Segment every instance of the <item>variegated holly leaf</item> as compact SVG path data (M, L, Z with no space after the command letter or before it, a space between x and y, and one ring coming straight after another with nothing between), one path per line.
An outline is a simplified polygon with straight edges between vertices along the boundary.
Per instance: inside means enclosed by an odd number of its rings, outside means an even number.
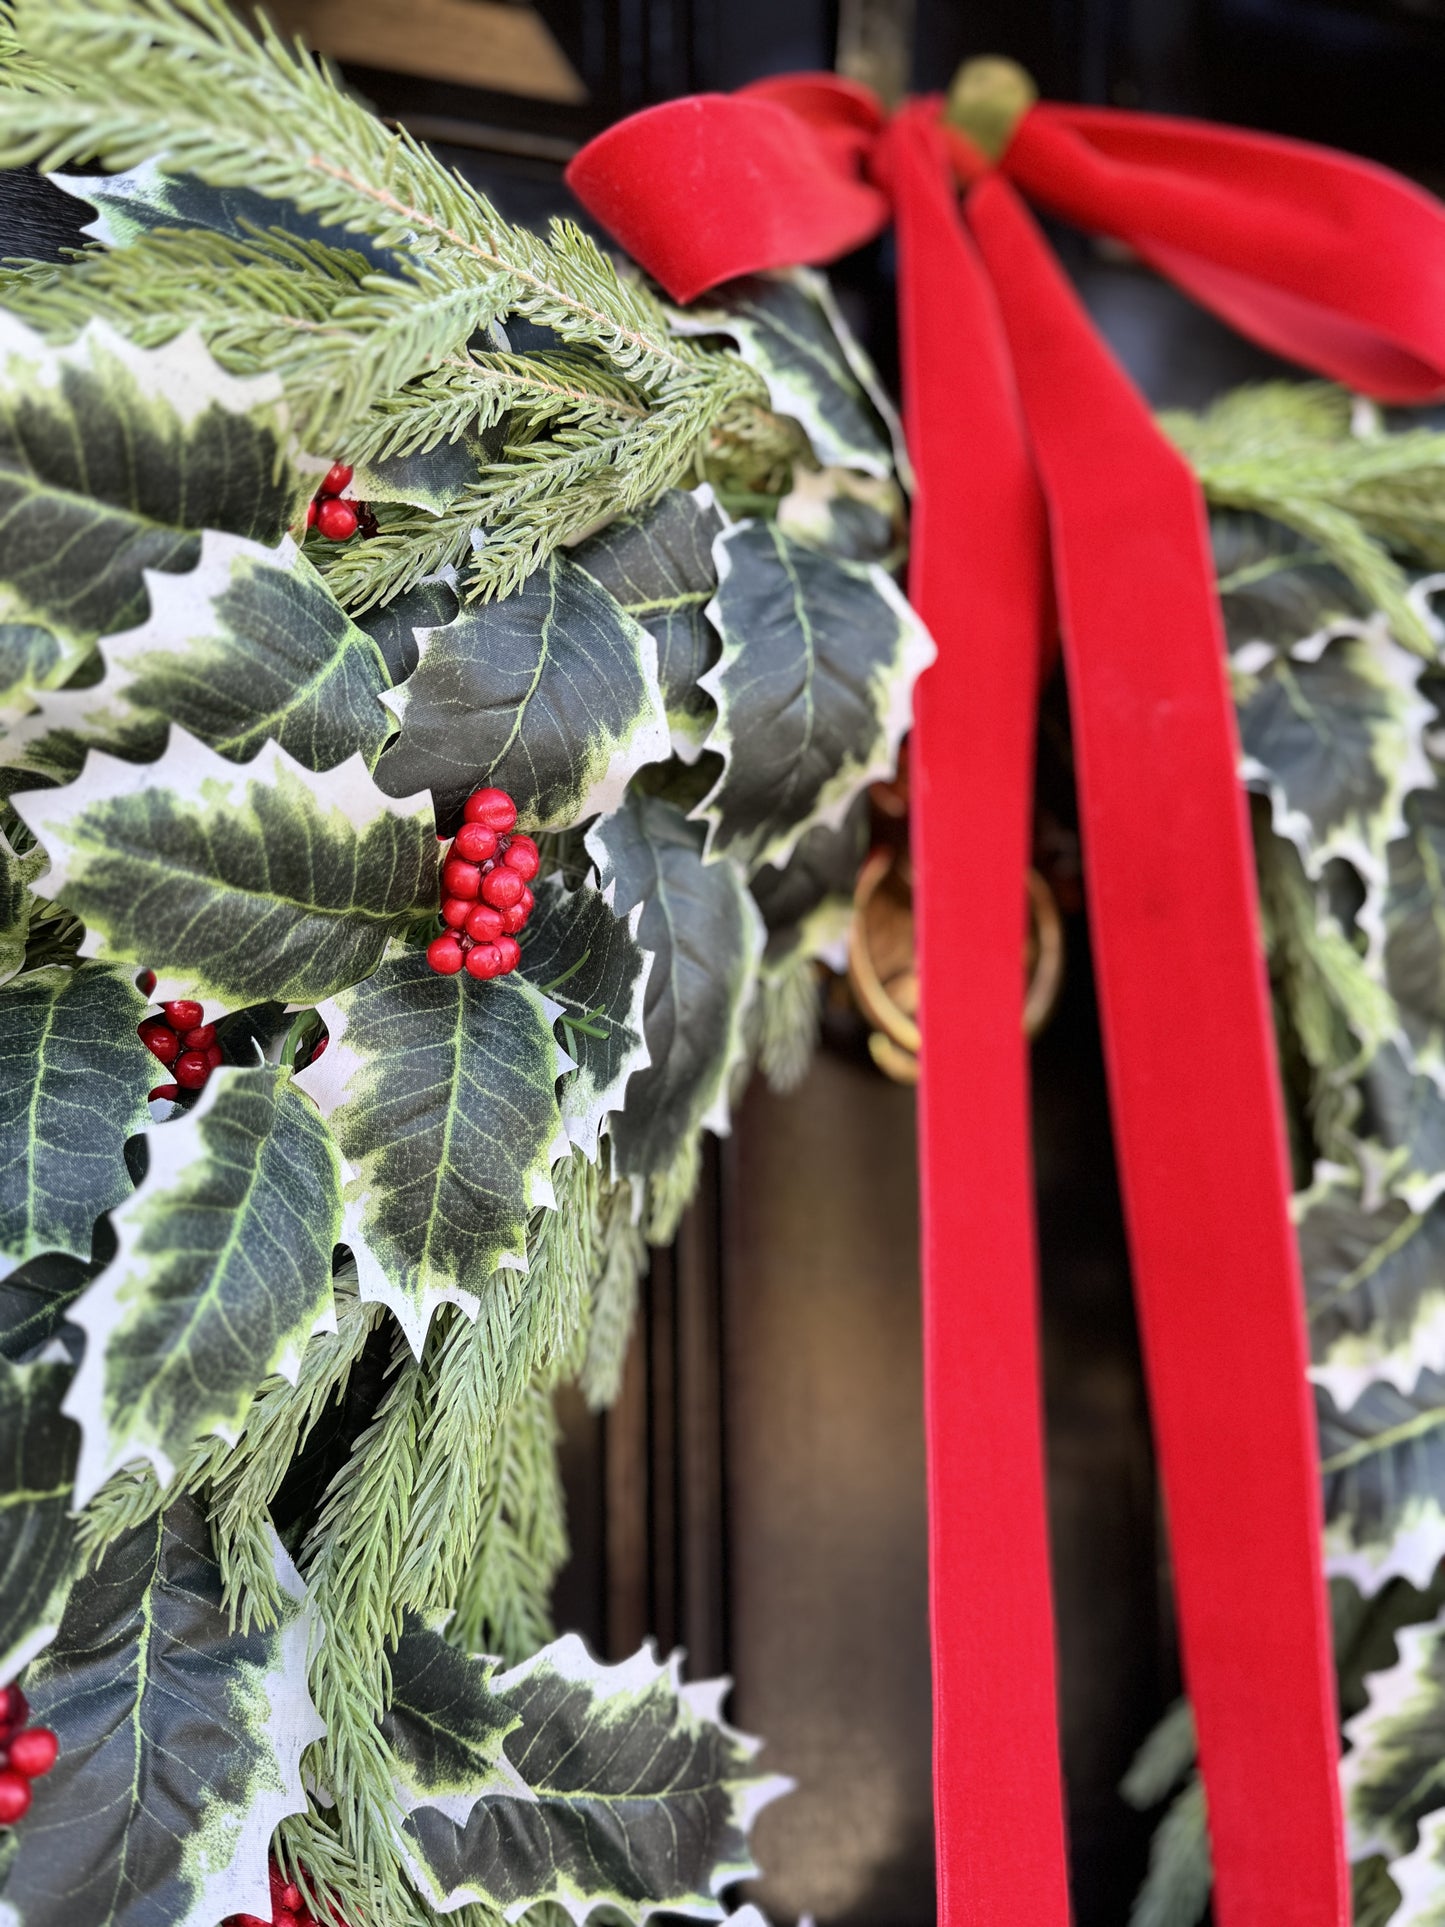
M506 439L503 425L481 430L471 427L454 440L443 440L432 446L371 461L361 460L353 464L353 480L345 492L348 498L367 503L400 503L439 515L497 458Z
M1376 1049L1358 1081L1365 1103L1361 1157L1378 1167L1378 1178L1392 1193L1405 1199L1415 1212L1426 1209L1445 1189L1445 1093L1430 1072L1414 1068L1397 1042L1385 1042Z
M1320 644L1329 635L1361 626L1373 613L1365 597L1319 549L1287 527L1255 514L1215 509L1210 513L1210 529L1221 604L1230 651L1240 652L1255 644L1287 656L1300 643Z
M354 617L358 626L370 636L380 651L392 683L402 683L415 671L419 657L418 634L434 628L442 628L454 621L460 606L451 571L420 582L383 605L376 605Z
M616 915L606 895L589 886L570 892L555 874L536 885L536 904L522 938L522 972L535 987L562 1006L559 1024L565 1049L577 1067L563 1085L559 1103L569 1141L595 1162L599 1138L611 1114L622 1108L629 1080L649 1063L644 1033L645 992L652 959L637 941L640 904L625 916Z
M6 749L74 779L92 747L138 762L162 755L173 722L230 760L247 761L271 738L310 770L328 770L357 754L371 767L397 726L380 699L391 684L377 645L347 617L288 537L273 551L245 539L207 531L197 567L180 577L146 571L150 621L99 642L107 673L101 681L43 696L38 711L11 728Z
M1445 1805L1445 1619L1444 1615L1427 1624L1403 1626L1397 1635L1398 1658L1394 1666L1367 1676L1368 1705L1344 1726L1349 1748L1341 1767L1351 1859L1359 1859L1378 1852L1393 1860L1415 1846L1417 1829L1426 1815Z
M904 494L894 479L859 474L843 468L797 469L791 487L778 503L777 525L791 540L822 550L843 560L888 566L903 559Z
M572 558L598 580L619 605L647 629L656 642L659 677L675 754L695 761L716 714L713 702L698 686L700 677L716 663L722 645L705 612L718 586L712 543L724 525L709 488L704 486L692 491L672 490L644 512L619 518L575 551Z
M837 827L819 826L805 834L783 866L764 865L752 874L749 886L767 927L766 962L772 967L797 954L820 955L836 970L846 967L846 958L825 933L845 934L852 915L852 890L867 850L869 809L866 797L860 796Z
M72 1496L79 1438L75 1426L61 1414L61 1401L71 1374L67 1363L46 1360L19 1366L0 1358L0 1682L9 1681L52 1641L58 1629L73 1570L74 1530Z
M709 824L709 854L732 854L750 866L784 861L805 831L818 824L836 825L868 782L893 774L900 742L910 723L913 683L935 654L933 642L890 578L880 570L846 564L789 541L774 524L747 522L725 532L715 544L720 587L708 611L723 637L723 656L701 682L720 712L707 747L723 757L723 774L694 814Z
M632 774L645 763L667 758L669 745L653 639L590 575L556 553L510 597L466 607L449 626L424 633L416 673L386 699L401 721L400 735L378 764L377 780L395 796L430 788L442 828L454 826L466 795L477 785L494 784L511 794L526 829L563 827L616 807Z
M29 929L31 897L30 885L43 873L47 862L44 852L37 848L18 851L0 829L0 984L17 974L23 964Z
M1445 1927L1445 1806L1421 1818L1415 1850L1389 1863L1388 1875L1398 1896L1398 1904L1373 1918L1392 1927ZM1363 1920L1357 1909L1355 1917L1362 1927L1373 1927L1372 1920Z
M1402 1577L1421 1590L1427 1587L1445 1550L1445 1378L1424 1370L1408 1395L1384 1380L1370 1384L1350 1408L1341 1411L1323 1388L1316 1388L1325 1506L1327 1571L1350 1580L1365 1593L1375 1593L1389 1578Z
M199 558L201 529L211 527L273 544L284 534L296 493L296 481L282 455L284 427L279 384L269 376L244 381L222 373L193 334L154 350L136 349L97 321L69 346L49 346L12 316L0 313L0 512L7 530L0 561L0 711L23 712L34 692L63 682L101 635L135 625L148 613L144 570L185 571Z
M270 740L250 763L236 766L176 726L164 757L138 766L92 750L80 779L64 788L16 794L13 805L52 858L44 889L88 926L81 952L156 970L158 999L197 997L214 1011L273 999L308 1004L376 968L389 938L437 901L437 846L427 798L395 799L378 790L359 755L326 773L312 773Z
M1388 875L1383 907L1383 960L1386 985L1400 1007L1408 1031L1415 1042L1437 1041L1445 1022L1445 916L1442 912L1442 879L1445 875L1445 792L1431 788L1414 793L1405 799L1405 833L1388 847Z
M157 1063L136 1034L147 1007L128 974L95 965L72 970L57 966L26 973L0 987L0 1271L45 1251L89 1259L96 1217L118 1204L132 1190L124 1156L125 1141L148 1123L147 1093L156 1081Z
M1246 784L1270 799L1274 829L1297 845L1310 875L1318 877L1329 859L1339 856L1354 864L1373 896L1385 886L1387 845L1405 832L1403 805L1407 792L1431 787L1435 779L1422 739L1434 711L1417 689L1423 660L1394 642L1381 618L1348 634L1322 634L1259 661L1235 682Z
M274 1373L295 1381L303 1348L314 1331L335 1325L331 1259L341 1226L341 1174L335 1144L313 1104L294 1087L289 1069L217 1069L194 1110L148 1132L146 1179L113 1215L117 1255L68 1313L88 1339L65 1409L84 1429L76 1490L83 1505L121 1465L148 1461L164 1486L189 1445L209 1435L235 1440L258 1386Z
M684 311L672 311L671 324L679 335L730 335L741 354L764 378L773 410L800 422L821 465L859 469L877 476L890 476L902 449L894 417L872 366L841 318L823 277L802 268L784 273L752 276L733 281Z
M62 1253L43 1253L8 1271L0 1280L0 1355L14 1362L27 1362L44 1354L51 1340L64 1333L69 1309L102 1268L103 1259L82 1260Z
M413 1618L406 1624L392 1664L393 1698L385 1728L395 1757L402 1850L422 1896L442 1912L476 1900L512 1921L544 1901L560 1906L579 1926L598 1907L638 1924L659 1910L718 1920L726 1912L718 1897L725 1887L755 1872L747 1840L754 1815L791 1785L753 1768L758 1743L720 1719L725 1680L682 1685L678 1654L660 1665L649 1647L616 1667L598 1663L572 1634L506 1672L494 1660L467 1656Z
M701 831L664 799L633 795L617 813L594 824L585 841L620 916L642 906L636 938L654 956L644 1002L644 1035L651 1062L628 1083L625 1105L609 1125L614 1168L619 1174L643 1177L667 1170L699 1127L727 1131L730 1076L745 1052L743 1020L755 986L763 935L760 919L739 870L731 862L703 863Z
M486 981L433 973L421 951L390 956L372 976L319 1005L331 1047L296 1080L326 1116L349 1171L341 1237L355 1255L362 1297L390 1305L419 1355L433 1309L452 1301L474 1316L487 1279L500 1264L525 1270L527 1214L554 1202L550 1166L569 1149L555 1094L556 1079L572 1066L552 1035L559 1008L516 976Z
M0 1927L209 1927L234 1913L270 1914L268 1855L271 1835L282 1817L305 1809L299 1756L323 1732L307 1688L307 1657L312 1628L301 1582L278 1541L274 1544L280 1623L247 1633L233 1628L204 1515L190 1496L116 1541L95 1570L75 1582L58 1636L25 1680L35 1720L57 1732L60 1756L50 1774L39 1781L0 1898Z
M1418 1213L1402 1198L1389 1198L1368 1209L1356 1175L1326 1167L1296 1203L1299 1248L1305 1283L1312 1358L1311 1377L1327 1389L1338 1406L1348 1409L1373 1381L1382 1380L1409 1394L1422 1371L1445 1372L1445 1198Z

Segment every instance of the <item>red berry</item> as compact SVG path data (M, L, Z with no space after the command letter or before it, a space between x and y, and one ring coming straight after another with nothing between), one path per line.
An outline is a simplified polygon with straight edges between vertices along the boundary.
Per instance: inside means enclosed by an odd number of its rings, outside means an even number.
M212 1044L204 1048L208 1064L211 1069L219 1068L224 1062L224 1053L219 1044Z
M54 1732L44 1727L33 1727L20 1732L8 1745L9 1767L30 1781L48 1773L54 1765L59 1751L58 1739Z
M322 501L317 512L317 527L322 536L331 541L344 542L353 537L359 524L355 508L349 502L328 498Z
M525 886L523 879L513 870L505 866L495 869L481 880L480 894L483 900L500 910L505 910L520 902Z
M173 1030L161 1018L147 1019L138 1028L137 1034L148 1049L164 1063L173 1063L181 1049L181 1041Z
M199 1090L205 1085L209 1077L211 1066L205 1051L185 1051L177 1059L174 1066L174 1075L177 1083L187 1090Z
M25 1726L29 1717L29 1705L23 1690L17 1685L13 1684L0 1689L0 1736L7 1737Z
M17 1771L7 1768L0 1771L0 1826L12 1826L27 1812L31 1804L31 1794L29 1782Z
M148 1101L177 1101L181 1095L181 1087L175 1083L166 1083L153 1088L148 1095Z
M516 808L510 797L502 790L495 788L478 788L468 799L464 807L464 817L467 822L480 822L500 835L510 831L516 821Z
M430 968L441 974L456 974L462 967L464 954L461 943L455 935L449 932L438 936L428 945L426 954Z
M318 506L317 500L313 497L307 504L306 515L306 527L309 529L315 526L317 520Z
M162 1004L161 1008L166 1020L180 1033L204 1023L204 1012L202 1004L193 1000L174 1000Z
M302 1896L301 1891L295 1883L290 1883L283 1887L280 1898L283 1906L293 1913L300 1911L302 1904Z
M457 834L452 847L455 855L468 861L479 864L495 856L498 848L498 838L495 831L480 821L465 821Z
M464 925L474 906L474 900L455 896L443 900L440 912L443 922L456 930Z
M488 979L501 975L504 967L501 952L497 943L486 942L473 945L466 956L466 969L474 978Z
M474 940L480 942L492 942L502 933L504 925L502 913L488 903L477 903L472 909L465 926L467 935Z
M351 484L354 472L353 467L337 461L329 468L320 486L320 491L323 495L338 496Z
M215 1024L201 1024L187 1031L181 1040L186 1048L204 1050L215 1043L217 1033Z
M324 1032L311 1052L310 1062L314 1062L326 1051L329 1045L329 1034Z
M530 837L519 835L512 838L504 858L506 866L516 871L525 882L535 878L540 867L540 859L537 847Z
M502 973L513 971L521 961L521 949L514 936L505 934L497 940L496 946L502 957Z
M519 902L502 914L502 930L509 934L516 934L524 928L527 921L528 912L524 902Z
M529 887L524 889L520 902L520 906L523 910L526 916L530 915L535 906L535 896Z
M475 864L453 857L444 862L441 874L442 886L447 896L467 899L473 901L477 898L483 878L482 870Z
M148 998L153 993L157 981L155 972L147 969L140 972L136 979L136 987L141 994Z

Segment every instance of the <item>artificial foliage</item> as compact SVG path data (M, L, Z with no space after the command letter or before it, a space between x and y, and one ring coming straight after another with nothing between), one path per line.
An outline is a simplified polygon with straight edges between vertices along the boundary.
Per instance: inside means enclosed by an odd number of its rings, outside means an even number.
M839 960L873 780L891 774L930 642L898 591L910 473L886 399L817 275L755 277L679 312L572 226L520 231L412 140L381 125L320 65L214 0L19 0L0 8L0 160L39 163L95 216L75 258L0 270L0 1464L0 1677L29 1697L0 1850L2 1927L201 1927L272 1916L357 1927L724 1915L757 1810L782 1789L722 1717L719 1691L649 1652L606 1666L550 1624L549 1589L566 1553L551 1394L567 1376L599 1407L616 1395L648 1241L669 1238L751 1064L786 1086L804 1071L818 1029L817 959ZM1445 804L1441 800L1445 437L1324 388L1274 385L1165 422L1209 496L1287 1094L1320 1426L1359 1922L1445 1922ZM1163 1813L1137 1927L1197 1920L1210 1892L1207 1817L1184 1706L1146 1746L1126 1792ZM515 842L527 896L513 969L491 971L492 914L475 823ZM483 822L478 791L517 815Z

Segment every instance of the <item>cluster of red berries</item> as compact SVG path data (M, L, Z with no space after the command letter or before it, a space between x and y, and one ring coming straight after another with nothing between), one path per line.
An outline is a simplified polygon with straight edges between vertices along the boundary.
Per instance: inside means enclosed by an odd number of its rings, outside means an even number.
M152 1053L171 1069L174 1081L156 1086L148 1095L152 1101L179 1099L183 1091L198 1092L205 1086L212 1071L224 1061L224 1055L218 1043L216 1025L205 1023L203 1006L194 1000L173 1000L160 1005L159 1014L146 1018L137 1028L138 1035ZM137 981L143 995L150 995L157 981L153 972L145 971Z
M238 1914L227 1917L221 1927L345 1927L339 1916L329 1910L325 1923L321 1922L306 1906L299 1886L287 1880L273 1859L270 1866L270 1882L272 1913L269 1922L251 1914Z
M306 522L307 529L315 528L323 538L340 543L348 541L360 530L363 536L375 536L378 524L366 503L341 499L344 490L351 485L354 471L351 466L336 461L327 472L317 492L308 504Z
M465 968L474 978L489 979L515 970L522 954L517 940L535 904L529 884L537 875L540 861L537 846L529 836L514 832L517 812L511 797L497 788L478 788L465 802L463 823L443 861L441 919L447 928L429 944L426 958L434 971L453 975Z
M55 1763L59 1749L56 1734L48 1728L28 1726L29 1708L24 1694L18 1686L12 1685L0 1690L0 1827L13 1826L28 1810L32 1801L31 1782L49 1772Z

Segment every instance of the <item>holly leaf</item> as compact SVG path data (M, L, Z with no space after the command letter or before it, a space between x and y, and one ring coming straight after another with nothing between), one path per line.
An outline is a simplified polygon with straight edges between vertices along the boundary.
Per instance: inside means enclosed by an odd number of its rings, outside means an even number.
M54 1252L39 1255L7 1272L0 1280L0 1355L19 1364L41 1356L52 1339L63 1334L70 1307L103 1266L99 1259L84 1260Z
M1255 645L1287 656L1299 643L1319 644L1341 630L1358 630L1373 613L1364 596L1322 552L1288 527L1251 513L1211 510L1210 530L1221 605L1230 652L1240 652Z
M1389 845L1387 880L1383 906L1383 963L1385 984L1401 1009L1407 1031L1416 1043L1437 1039L1445 1021L1445 916L1442 912L1442 877L1445 873L1445 793L1433 788L1418 791L1405 799L1403 835Z
M728 335L736 342L740 355L762 375L773 411L799 421L821 465L859 469L876 476L889 476L902 453L901 437L878 379L862 349L842 321L824 278L801 268L787 272L736 279L689 309L670 312L673 331L685 335ZM906 473L905 457L896 464Z
M1413 1068L1399 1044L1387 1041L1377 1048L1358 1080L1366 1105L1364 1124L1369 1135L1361 1145L1361 1156L1378 1164L1380 1181L1418 1212L1427 1209L1445 1189L1445 1093L1430 1072Z
M418 634L432 628L444 627L456 619L460 605L450 572L421 581L383 605L374 605L354 618L357 626L370 636L382 654L391 682L400 684L415 671L419 657Z
M158 999L198 997L211 1011L273 1000L311 1003L376 968L390 936L437 902L437 845L426 798L395 800L379 791L358 755L325 774L310 772L271 740L248 765L235 766L177 727L163 758L136 766L92 750L80 779L64 788L17 793L12 804L52 858L44 889L87 924L82 952L155 969Z
M790 539L848 561L886 565L902 560L904 552L905 505L902 491L894 479L863 475L841 468L799 469L795 471L791 488L778 502L777 525Z
M1326 1561L1329 1574L1349 1579L1365 1593L1374 1593L1390 1578L1403 1577L1420 1590L1426 1589L1445 1550L1445 1379L1427 1369L1408 1394L1386 1381L1373 1382L1345 1412L1319 1387L1317 1396L1326 1524Z
M773 524L747 522L725 532L715 544L720 586L709 612L724 640L721 660L700 682L719 709L708 747L723 757L723 774L694 814L709 824L709 855L733 854L748 865L783 862L804 833L816 824L837 825L866 784L894 772L900 740L910 724L913 682L935 655L934 644L889 577L880 570L846 564L789 541Z
M451 624L419 636L420 659L414 675L385 699L401 721L400 735L378 764L377 779L393 796L430 788L443 828L458 822L465 797L479 784L496 785L514 798L524 828L558 828L616 808L632 774L645 763L667 758L669 745L653 639L583 570L556 553L510 597L466 606Z
M132 1189L123 1154L126 1140L149 1122L147 1095L157 1076L157 1064L135 1032L147 1006L126 974L95 965L72 970L56 966L23 974L0 988L0 1257L14 1264L46 1251L88 1260L96 1217L118 1204Z
M707 485L691 491L672 490L640 514L620 517L573 552L573 559L599 581L619 605L652 635L657 649L658 671L674 752L688 761L696 760L717 712L711 699L698 686L701 676L716 663L722 645L705 612L719 584L712 546L724 523Z
M1389 1198L1368 1209L1357 1176L1324 1166L1314 1185L1296 1200L1298 1239L1305 1284L1312 1357L1311 1377L1326 1388L1338 1406L1348 1408L1378 1379L1408 1395L1423 1371L1445 1372L1445 1198L1418 1213L1402 1198Z
M43 1361L21 1366L0 1358L0 1682L9 1681L56 1637L71 1579L74 1535L72 1495L79 1440L75 1426L61 1414L61 1401L71 1374L67 1363Z
M1392 1905L1388 1915L1376 1916L1380 1920L1388 1919L1389 1927L1445 1927L1445 1809L1439 1809L1419 1821L1418 1842L1414 1851L1389 1863L1388 1876L1398 1897L1398 1905Z
M192 1442L215 1434L234 1442L261 1382L277 1372L295 1383L305 1342L319 1329L335 1327L331 1258L341 1225L341 1176L336 1149L314 1106L295 1089L288 1068L217 1069L195 1110L147 1133L148 1167L143 1183L113 1215L117 1255L68 1312L88 1339L65 1409L84 1430L76 1491L82 1506L120 1466L145 1460L164 1486Z
M4 832L0 830L0 983L6 982L18 972L23 964L28 937L31 897L30 886L44 871L46 864L44 852L35 848L18 852Z
M649 1646L621 1665L604 1666L571 1634L505 1673L494 1660L468 1656L410 1617L392 1662L393 1694L385 1729L395 1757L401 1848L423 1898L443 1912L475 1900L513 1921L543 1901L558 1905L580 1926L599 1907L638 1924L659 1910L718 1920L726 1911L717 1897L727 1886L756 1872L747 1843L753 1817L792 1784L751 1765L759 1743L725 1725L719 1714L726 1681L682 1685L679 1654L660 1665Z
M345 493L349 498L366 503L399 503L439 515L497 458L506 439L502 426L481 430L473 426L454 439L444 439L431 446L369 461L364 459L353 464L353 480Z
M305 1810L299 1756L323 1732L307 1689L307 1653L313 1630L299 1577L277 1541L273 1546L280 1599L280 1623L265 1630L234 1631L204 1515L189 1496L119 1539L73 1589L58 1636L25 1680L35 1721L57 1732L60 1756L50 1774L34 1784L34 1804L20 1830L0 1905L0 1927L209 1927L234 1913L270 1914L268 1858L271 1835L282 1817Z
M640 904L624 917L616 915L607 896L589 886L570 892L555 874L536 885L536 903L523 937L523 970L529 982L561 1005L560 1025L564 1047L578 1068L565 1079L560 1096L561 1116L570 1142L595 1163L599 1138L609 1116L622 1108L629 1080L649 1063L644 1033L645 992L652 959L637 941Z
M1340 1764L1351 1860L1379 1853L1392 1860L1413 1848L1421 1820L1445 1803L1445 1619L1444 1615L1424 1625L1404 1625L1397 1634L1398 1659L1392 1667L1366 1676L1368 1705L1343 1728L1350 1748Z
M763 865L750 877L750 888L768 931L766 962L774 966L795 954L823 955L835 970L846 967L846 957L821 938L823 932L839 925L844 931L851 920L853 887L867 850L870 811L866 797L859 797L838 827L820 826L806 833L783 866Z
M136 625L147 616L145 570L186 571L198 561L201 528L211 527L274 545L290 520L296 485L283 455L284 419L273 377L242 380L223 374L192 334L155 350L138 349L96 321L72 344L51 347L10 315L0 313L0 511L7 534L0 556L0 711L22 711L33 692L64 681L101 635Z
M1328 861L1339 856L1352 863L1366 883L1369 901L1359 920L1378 935L1378 899L1387 879L1387 845L1405 832L1404 803L1407 792L1433 786L1435 778L1422 740L1435 712L1418 690L1423 661L1393 641L1382 617L1345 633L1330 630L1253 660L1250 674L1235 677L1245 784L1269 798L1274 830L1296 844L1309 875L1318 879Z
M740 872L731 862L703 863L701 830L662 798L632 795L617 813L596 823L585 841L621 917L641 906L636 939L654 957L644 1000L644 1033L650 1064L630 1078L623 1109L614 1115L610 1127L614 1168L619 1174L641 1177L667 1170L695 1131L705 1126L721 1133L728 1129L728 1089L732 1070L745 1054L744 1017L755 987L762 940L761 921Z
M526 1220L533 1209L554 1204L550 1167L568 1148L555 1093L556 1079L572 1066L552 1036L559 1008L515 976L485 982L432 972L421 951L389 957L374 974L319 1005L331 1039L328 1051L296 1079L326 1117L349 1170L341 1236L356 1258L361 1297L389 1305L419 1355L433 1309L450 1301L474 1317L487 1279L500 1264L526 1270Z

